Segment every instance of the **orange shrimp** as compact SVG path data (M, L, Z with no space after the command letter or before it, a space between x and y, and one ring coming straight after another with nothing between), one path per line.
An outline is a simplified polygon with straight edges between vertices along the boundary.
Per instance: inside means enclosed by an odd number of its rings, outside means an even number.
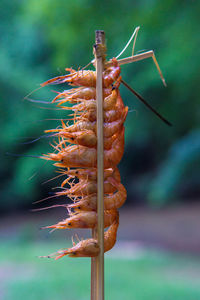
M50 153L46 155L43 155L41 158L48 160L52 160L61 162L66 167L92 167L92 168L97 166L97 150L93 148L89 148L82 146L77 146L73 145L75 146L69 146L58 153L57 154L53 153ZM123 155L124 149L124 127L122 127L122 129L118 136L118 138L114 140L111 149L107 150L104 150L104 168L109 168L118 165Z
M91 110L95 110L96 112L96 100L82 100L81 98L81 103L68 108L67 109L70 109L74 111ZM116 104L117 100L117 90L115 89L113 89L112 93L104 99L103 106L103 110L106 111L107 111L114 108ZM65 109L67 108L66 107L62 107Z
M42 257L53 258L56 260L63 257L67 255L70 257L95 257L99 255L100 248L99 247L97 240L96 240L92 238L84 240L83 240L76 244L73 241L73 247L71 248L66 249L62 249L54 253L47 256L40 256Z
M55 229L59 229L78 228L95 228L97 224L97 213L93 211L87 211L89 212L74 213L73 215L68 218L56 224L48 226L42 227L42 229L46 229L50 228ZM117 210L105 210L104 213L104 228L105 228L111 225L116 219L118 214Z
M93 87L81 87L77 88L74 88L69 90L65 90L64 92L58 94L52 101L53 102L58 102L57 100L61 98L63 99L61 100L59 100L58 106L67 102L74 103L80 102L80 98L81 99L87 100L96 99L96 89ZM112 90L112 88L110 87L108 88L104 88L103 91L103 96L106 97L111 94Z
M67 183L69 182L69 179L75 177L79 179L79 182L85 183L90 182L95 182L96 184L97 178L97 169L93 168L88 168L90 169L70 169L66 171L61 171L61 173L62 173L69 176L67 179L62 182L61 187L62 187ZM104 169L104 180L106 180L111 177L115 179L116 181L120 182L120 173L117 167L113 168Z
M86 169L70 169L66 171L67 170L61 170L60 172L71 177L77 177L80 181L81 179L85 180L96 181L97 179L97 169L95 168L88 168L90 169L84 168ZM116 179L114 180L120 181L120 174L118 168L107 168L109 169L104 169L104 180L111 176L112 176Z
M70 257L95 257L99 255L99 247L98 243L96 239L92 238L80 241L76 244L73 241L73 247L71 248L66 249L62 249L54 253L47 256L42 256L44 257L53 258L56 260L63 257L67 255ZM118 227L119 223L117 215L116 220L115 220L104 234L104 252L111 250L114 246L116 242L117 232Z
M68 178L62 182L61 187L62 187L67 183L71 185L71 188L56 193L56 196L70 195L79 196L87 195L96 193L97 191L97 184L96 180L89 180L88 178L80 179L80 177L79 176L79 181L78 183L73 185L69 183L69 178ZM117 188L116 185L112 184L112 179L118 182L120 181L120 174L118 169L116 168L115 168L112 173L111 176L105 179L104 180L104 193L109 194L113 193L116 189Z
M104 116L104 122L112 122L118 120L116 119L120 119L123 111L128 111L128 107L125 108L123 101L120 95L119 90L118 92L117 101L114 109L111 109L103 112ZM86 119L92 122L95 121L96 121L96 112L95 110L92 110L84 112L79 112L78 116L76 116L76 119L80 119L82 120Z
M127 193L125 187L120 183L115 180L113 182L113 178L108 178L108 181L114 185L117 189L118 190L114 193L109 195L104 195L104 209L108 210L120 208L124 203L126 199L127 195ZM94 195L90 195L85 197L85 196L80 199L79 199L72 204L69 204L68 207L70 209L75 209L75 211L96 211L97 207L97 198L96 194Z
M61 145L65 143L66 142L75 144L85 146L89 148L96 148L97 146L97 137L95 133L91 130L85 130L76 132L69 133L65 133L65 139L57 145ZM118 136L119 133L117 132L110 137L104 137L104 149L108 150L109 149L111 148L114 141Z
M97 130L96 126L96 122L83 121L79 121L68 127L63 123L65 122L62 122L63 128L61 129L55 129L45 130L46 133L57 132L59 136L65 137L65 134L69 132L72 133L72 132L76 132L84 130L92 130L96 135L96 130ZM128 107L125 107L123 111L121 113L120 119L118 119L112 122L104 122L104 137L110 137L118 131L119 131L122 125L125 121L127 116L128 111Z
M67 189L64 190L56 193L56 196L73 195L78 196L82 196L96 193L97 191L97 184L95 181L81 180L79 182L74 185L71 185L71 188ZM116 189L116 187L111 184L108 180L104 180L104 192L108 194L109 194L113 193ZM63 187L65 182L65 180L61 185L61 187ZM70 184L69 182L68 184Z
M94 87L96 86L96 72L94 71L88 70L84 70L76 71L72 69L67 68L64 70L70 71L70 74L65 75L61 76L58 76L47 81L41 84L42 88L43 87L50 84L59 84L67 82L71 85L79 86ZM111 60L113 61L113 65L105 70L103 74L103 85L104 87L108 87L119 77L121 69L120 68L116 59L114 58Z

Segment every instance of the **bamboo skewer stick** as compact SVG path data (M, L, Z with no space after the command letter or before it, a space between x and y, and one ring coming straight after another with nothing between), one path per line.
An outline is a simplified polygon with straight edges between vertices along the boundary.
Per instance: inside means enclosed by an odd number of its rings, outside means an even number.
M96 91L97 113L97 212L98 216L97 229L93 230L93 236L97 239L100 248L100 252L98 256L92 259L91 268L91 300L104 300L104 152L103 129L103 75L105 52L105 38L104 31L97 30L95 34L96 39L96 43L94 47L95 60L96 64Z

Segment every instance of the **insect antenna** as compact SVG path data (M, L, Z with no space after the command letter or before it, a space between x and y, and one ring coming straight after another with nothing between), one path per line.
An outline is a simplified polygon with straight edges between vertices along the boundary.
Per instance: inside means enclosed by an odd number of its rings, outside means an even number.
M155 114L166 124L169 126L172 126L172 124L167 120L159 113L147 102L145 101L143 97L139 94L131 87L123 80L120 81L124 84L124 86L127 88L141 101Z

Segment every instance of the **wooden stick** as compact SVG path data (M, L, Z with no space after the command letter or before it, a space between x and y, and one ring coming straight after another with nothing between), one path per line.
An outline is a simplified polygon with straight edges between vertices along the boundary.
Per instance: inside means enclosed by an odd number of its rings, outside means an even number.
M96 33L96 43L94 47L94 51L96 62L96 90L97 112L97 206L98 220L97 229L93 231L93 236L97 239L100 248L100 252L97 258L92 259L91 280L91 296L91 300L104 300L104 152L103 129L103 74L105 54L105 38L104 31L99 31L99 29Z

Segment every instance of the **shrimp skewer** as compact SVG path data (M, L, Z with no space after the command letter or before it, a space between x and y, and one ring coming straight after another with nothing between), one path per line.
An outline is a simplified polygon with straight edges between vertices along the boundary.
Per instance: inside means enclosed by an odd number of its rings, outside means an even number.
M43 155L42 157L43 159L59 161L60 162L67 167L97 167L97 153L96 149L92 148L88 148L83 146L70 146L56 154L55 153L51 153L47 155ZM112 143L112 148L108 150L104 150L104 167L107 168L113 167L119 164L120 161L123 155L124 149L124 126L119 134L119 135L118 139L114 140L113 145Z

